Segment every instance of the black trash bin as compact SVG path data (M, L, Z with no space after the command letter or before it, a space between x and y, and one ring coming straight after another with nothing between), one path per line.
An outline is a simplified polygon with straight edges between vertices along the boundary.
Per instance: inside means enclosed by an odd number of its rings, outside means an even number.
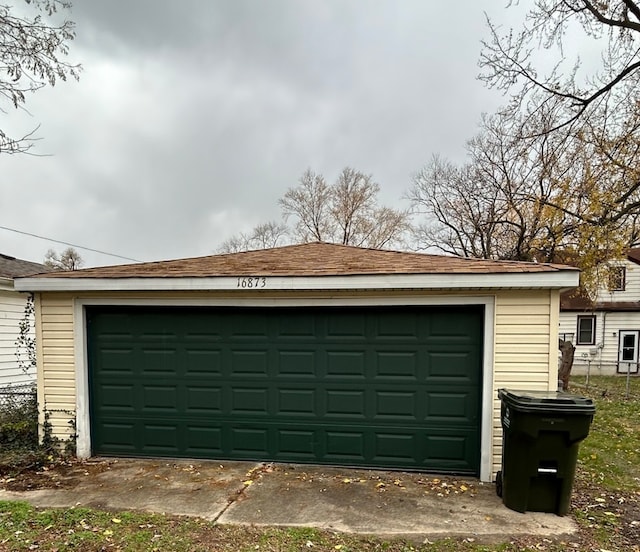
M497 394L501 400L501 420L503 431L502 471L497 474L496 489L506 507L519 512L534 511L554 513L561 516L568 513L575 472L579 443L587 437L596 407L591 399L563 392L543 392L500 389Z

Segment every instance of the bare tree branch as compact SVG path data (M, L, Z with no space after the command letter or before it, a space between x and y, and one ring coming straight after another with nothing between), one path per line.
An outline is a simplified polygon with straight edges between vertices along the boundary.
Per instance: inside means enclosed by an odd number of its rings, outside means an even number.
M70 77L78 80L81 69L80 65L71 63L62 58L68 54L69 48L68 44L75 38L74 22L66 20L58 24L53 21L58 11L70 9L70 2L59 0L24 0L32 8L33 14L29 16L15 15L15 7L0 4L0 99L15 108L23 108L28 94L36 91L48 85L53 86L59 81L65 81ZM34 142L34 130L21 137L12 137L0 129L0 153L12 154L29 152Z
M628 109L640 109L637 104L637 90L640 83L640 4L633 0L613 0L606 2L596 2L592 0L537 0L529 10L525 20L517 33L512 30L502 36L488 17L489 39L484 41L479 63L484 72L478 77L492 87L511 93L510 112L528 113L535 121L537 109L553 98L565 108L564 115L549 132L561 130L591 117L592 109L600 101L608 101L609 97L626 98ZM579 42L574 40L570 43L565 39L569 30L602 43L601 67L588 76L578 79L579 51L575 55L573 69L560 77L561 67L570 62L569 49L578 46ZM554 55L557 62L550 72L543 71L540 59L550 60ZM541 45L545 50L545 57L538 55Z

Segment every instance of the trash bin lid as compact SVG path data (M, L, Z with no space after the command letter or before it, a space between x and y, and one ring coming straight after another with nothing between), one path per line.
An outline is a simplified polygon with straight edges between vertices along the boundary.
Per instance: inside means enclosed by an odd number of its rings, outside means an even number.
M564 392L552 391L518 390L498 389L498 395L500 399L514 409L526 412L558 412L570 414L591 414L595 413L595 405L592 399Z

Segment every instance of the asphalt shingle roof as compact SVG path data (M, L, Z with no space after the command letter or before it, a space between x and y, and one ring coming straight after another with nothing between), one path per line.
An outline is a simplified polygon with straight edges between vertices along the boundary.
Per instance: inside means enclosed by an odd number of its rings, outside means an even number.
M51 270L42 264L24 260L18 259L8 255L0 253L0 277L12 279L16 277L22 277L40 273Z
M185 278L236 276L328 276L402 274L445 274L530 273L572 271L577 269L563 265L512 261L500 261L371 249L317 242L268 249L174 260L91 268L73 271L49 273L40 277L53 278Z

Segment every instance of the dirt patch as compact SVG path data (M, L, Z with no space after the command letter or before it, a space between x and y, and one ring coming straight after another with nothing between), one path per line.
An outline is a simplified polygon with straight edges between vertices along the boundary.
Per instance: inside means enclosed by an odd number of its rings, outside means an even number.
M92 460L84 461L73 459L57 461L44 466L29 466L16 471L4 473L0 467L0 489L10 491L26 491L40 489L67 488L74 488L81 480L107 471L114 462L110 460Z

